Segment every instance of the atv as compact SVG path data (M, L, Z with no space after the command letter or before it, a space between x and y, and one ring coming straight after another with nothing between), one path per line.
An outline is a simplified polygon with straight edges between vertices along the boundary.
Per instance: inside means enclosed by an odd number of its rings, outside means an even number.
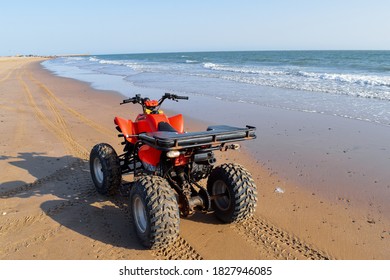
M237 222L253 214L257 201L257 189L251 175L244 167L235 163L226 163L215 167L216 160L214 152L219 151L236 150L240 147L235 142L256 138L255 127L248 126L241 128L223 125L208 127L206 131L198 132L185 132L183 118L180 114L168 118L160 109L161 104L168 99L175 101L188 100L187 96L165 93L160 100L152 100L142 97L138 94L131 98L125 99L120 105L130 103L142 105L143 112L137 116L135 122L115 116L114 122L119 133L118 137L123 138L123 154L118 155L111 145L104 143L97 144L92 149L90 155L90 171L97 192L104 195L113 195L119 192L130 197L129 201L133 222L137 235L144 246L151 249L158 249L166 247L173 243L178 236L180 216L187 217L198 211L207 213L214 212L217 218L225 223ZM132 181L127 183L121 179L123 174L133 174ZM203 179L207 179L207 185L199 182Z

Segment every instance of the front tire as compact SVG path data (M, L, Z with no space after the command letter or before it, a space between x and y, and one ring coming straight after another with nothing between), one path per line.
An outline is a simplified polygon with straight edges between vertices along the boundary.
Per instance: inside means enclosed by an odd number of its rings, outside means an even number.
M94 146L90 154L90 166L91 176L97 191L101 194L106 195L114 195L118 190L120 186L121 182L121 171L119 159L114 149L111 145L105 143L101 143Z
M224 164L215 168L214 168L209 177L207 184L209 194L214 198L212 201L212 206L218 219L226 223L238 222L250 216L254 213L257 202L257 191L255 183L250 173L243 166L236 164Z
M166 180L160 177L147 175L142 177L135 182L130 193L130 204L135 230L141 242L146 248L153 249L159 249L167 247L177 239L179 232L179 227L180 217L178 205L174 191Z

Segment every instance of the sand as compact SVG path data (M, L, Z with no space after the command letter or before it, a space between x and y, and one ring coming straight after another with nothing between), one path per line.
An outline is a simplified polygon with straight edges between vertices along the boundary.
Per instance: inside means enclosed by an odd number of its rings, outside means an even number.
M136 105L118 106L122 98L118 93L94 90L88 84L52 75L38 64L44 58L0 58L0 259L38 259L42 260L57 259L130 259L186 260L199 259L271 259L390 259L390 224L385 194L383 200L370 198L370 194L355 196L330 195L320 189L328 177L332 183L340 186L346 182L344 175L357 181L363 178L353 174L356 169L334 174L325 168L344 160L341 156L351 152L338 146L324 148L324 142L337 141L338 135L323 134L323 142L315 144L306 136L316 134L318 127L307 119L304 126L297 126L292 120L295 113L285 113L285 122L276 122L265 114L262 119L266 125L259 134L267 128L271 133L277 126L279 131L300 131L293 135L279 135L270 133L259 142L246 145L238 152L234 151L221 154L217 162L240 162L252 173L258 188L259 203L254 216L243 222L229 225L222 224L212 215L197 214L189 218L181 219L179 240L170 247L160 250L146 250L139 244L132 225L126 197L116 196L109 199L96 193L90 176L88 161L90 149L97 143L107 142L120 151L120 140L114 127L113 118L119 116L133 119L140 109ZM380 184L377 176L371 175L370 164L360 165L368 181L385 188L379 193L388 194L390 190ZM289 147L292 142L295 150L289 150L289 158L284 166L271 156L281 154L281 149ZM188 131L205 129L206 123L188 118L184 128ZM333 134L343 130L346 124L339 123L327 131ZM313 154L321 168L310 168ZM288 168L299 166L296 179ZM357 124L356 133L366 130L365 126ZM319 187L315 190L308 188L310 184ZM292 154L303 155L296 160ZM306 143L300 143L302 137L306 137ZM264 144L268 144L268 149L264 149ZM306 158L305 153L312 155Z

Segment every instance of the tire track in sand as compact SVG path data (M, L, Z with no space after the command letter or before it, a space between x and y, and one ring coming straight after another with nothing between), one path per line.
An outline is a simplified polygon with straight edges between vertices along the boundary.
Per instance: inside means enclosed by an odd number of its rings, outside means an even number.
M58 226L54 228L49 228L41 231L45 233L35 236L31 237L27 239L10 245L8 244L5 246L0 247L0 259L6 259L12 253L13 253L17 252L32 245L42 243L49 239L51 237L56 235L63 227L62 225L58 225Z
M26 62L18 62L13 68L8 70L8 71L6 70L1 73L2 76L6 71L7 73L1 78L0 79L0 83L2 83L9 79L13 73L17 70L18 70L22 67L25 66ZM1 66L1 62L0 64Z
M246 239L250 243L255 245L259 250L267 252L272 259L300 259L323 260L328 260L332 258L325 252L315 249L310 245L285 231L257 217L253 216L239 223L232 225L233 229Z
M183 237L179 235L178 239L172 244L169 247L158 250L155 250L151 253L159 260L203 260L203 257L186 241Z
M69 178L67 187L71 189L78 189L76 193L72 194L71 198L60 201L53 206L41 211L34 215L30 215L17 219L8 219L0 228L1 232L0 237L15 232L20 232L27 227L38 227L38 234L33 234L27 238L17 242L1 246L0 253L0 259L12 253L16 252L33 245L43 244L44 242L53 237L59 232L68 228L60 223L56 226L42 227L43 222L53 218L56 215L67 209L74 209L73 207L86 205L86 200L95 195L97 195L95 189L91 188L91 182L87 172L80 173L77 168L69 167L60 170L56 172L46 180L43 180L39 183L42 187L45 184L57 181L64 181L64 178ZM79 186L86 186L80 190ZM73 166L77 166L78 163Z
M17 219L8 219L0 226L1 234L3 234L9 231L15 231L22 225L31 224L43 220L45 217L57 214L68 207L82 203L86 199L96 194L96 190L92 188L92 183L89 177L89 173L78 171L84 166L85 168L85 161L77 160L67 167L60 169L50 175L40 179L30 184L23 185L18 188L6 192L2 192L0 196L2 198L9 198L19 194L30 196L42 196L48 194L53 194L66 200L60 200L58 204L54 206L41 211L34 215L30 215ZM59 191L49 184L61 182L66 184L66 188L61 188L62 194L55 193ZM36 193L34 190L34 186L39 186L43 189ZM76 191L70 195L66 191L71 189Z
M24 194L32 191L34 186L39 184L42 189L49 183L66 182L66 188L69 189L78 190L70 195L64 194L62 195L54 194L61 197L66 197L66 200L61 200L57 205L38 212L37 214L25 216L21 218L5 220L0 227L0 235L7 233L9 231L16 231L24 226L32 224L43 220L48 216L56 215L68 207L80 204L85 202L85 200L96 194L96 190L92 188L89 176L86 172L81 173L77 171L85 164L81 161L77 161L72 164L55 172L50 175L40 179L33 183L24 185L18 188L8 192L4 196L4 192L0 194L0 198L8 198L20 194ZM47 193L53 193L52 187L48 187ZM65 180L71 176L73 180ZM43 195L42 190L38 195ZM37 194L31 193L31 197ZM73 179L77 175L77 180ZM80 185L85 187L80 189Z
M0 79L0 83L4 82L9 79L12 74L15 70L17 68L13 68L15 69L12 69Z
M58 104L65 110L78 119L83 123L89 126L99 132L103 134L108 136L113 137L113 133L112 130L108 129L105 127L89 119L82 114L65 103L59 98L43 83L38 80L34 77L33 77L31 73L28 73L30 81L31 80L32 81L41 88L44 92L50 98Z
M21 73L18 78L28 98L28 100L36 115L39 120L46 126L48 130L56 136L61 141L71 154L73 154L83 159L88 159L89 155L88 151L75 140L73 138L69 130L65 120L58 110L51 102L46 100L46 105L54 115L56 118L56 123L50 120L50 118L41 110L37 104L31 91L27 84L23 79Z

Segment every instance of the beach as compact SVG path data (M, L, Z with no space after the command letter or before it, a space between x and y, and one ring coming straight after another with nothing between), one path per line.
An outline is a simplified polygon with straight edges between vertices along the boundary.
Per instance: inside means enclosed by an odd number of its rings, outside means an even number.
M107 142L120 152L121 148L113 120L116 115L133 120L140 109L137 105L119 106L124 97L119 92L94 89L89 83L57 76L41 66L42 58L0 58L0 259L42 259L83 259L176 260L268 259L272 260L301 259L390 259L390 176L388 169L390 161L390 127L380 123L370 123L359 120L244 103L235 103L197 95L191 96L189 101L168 105L168 113L182 113L186 119L185 131L205 130L209 124L253 125L257 127L257 139L243 144L241 150L220 153L217 164L236 161L246 167L252 174L258 189L258 204L254 216L237 224L222 224L211 214L196 214L190 218L181 218L179 239L171 247L159 250L145 250L138 241L131 222L127 199L118 195L112 198L106 198L95 191L89 172L89 152L96 143Z

